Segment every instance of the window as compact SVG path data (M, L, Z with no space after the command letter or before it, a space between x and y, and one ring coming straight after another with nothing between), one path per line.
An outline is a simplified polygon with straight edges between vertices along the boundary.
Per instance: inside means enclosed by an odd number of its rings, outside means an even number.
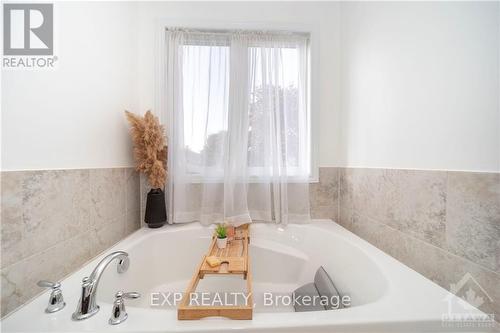
M307 108L301 108L300 96L306 96L306 91L300 91L301 88L305 89L305 85L301 87L300 58L299 49L292 47L257 47L249 47L249 62L250 77L249 114L250 121L249 125L248 166L254 168L254 173L264 164L266 147L267 142L262 134L262 128L266 127L267 116L271 107L278 107L283 120L279 135L283 136L282 145L282 153L291 174L296 175L300 174L301 163L309 164L309 157L306 153L307 143L307 133L302 127L307 121ZM270 71L265 71L269 67L277 67ZM303 172L309 172L305 168ZM277 64L274 62L282 62Z
M182 45L180 50L182 54L183 92L183 103L184 141L186 149L186 158L188 171L193 174L201 174L204 167L214 167L219 164L223 152L224 140L227 133L228 117L229 63L230 47L225 45Z
M223 177L228 164L233 160L244 161L246 176L257 180L275 175L278 167L280 176L305 178L310 176L310 132L308 98L308 35L299 33L229 32L196 32L183 32L175 45L182 79L181 105L176 116L182 118L182 133L178 132L184 147L186 174L204 177Z

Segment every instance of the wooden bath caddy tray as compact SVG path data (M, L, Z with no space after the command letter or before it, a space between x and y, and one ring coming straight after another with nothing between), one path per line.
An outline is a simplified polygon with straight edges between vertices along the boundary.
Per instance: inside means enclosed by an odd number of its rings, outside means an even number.
M250 270L249 245L249 226L246 224L235 229L235 235L233 240L229 241L225 249L219 249L216 245L216 238L214 235L208 251L203 257L184 294L178 309L178 320L194 320L208 317L217 316L240 320L247 320L252 319L253 309L252 286L252 279ZM209 274L216 275L242 275L242 279L246 279L246 293L248 297L248 302L244 305L208 306L194 305L190 304L190 294L195 293L199 282L204 276ZM210 267L206 261L207 256L216 256L223 263L215 267Z

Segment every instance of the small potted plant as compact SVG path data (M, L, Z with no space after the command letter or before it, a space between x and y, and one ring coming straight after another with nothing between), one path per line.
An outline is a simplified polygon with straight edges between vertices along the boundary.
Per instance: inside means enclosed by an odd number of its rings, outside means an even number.
M217 238L216 242L217 246L219 249L223 249L226 248L227 242L227 229L226 225L223 224L219 224L216 228L216 234Z

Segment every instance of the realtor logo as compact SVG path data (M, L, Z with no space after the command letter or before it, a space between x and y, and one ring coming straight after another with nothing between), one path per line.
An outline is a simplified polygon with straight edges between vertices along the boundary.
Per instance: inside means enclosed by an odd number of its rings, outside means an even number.
M466 273L458 283L454 284L450 284L450 292L454 295L459 297L458 302L463 308L469 310L475 308L480 308L485 302L492 303L493 300L483 287L482 287L470 273ZM447 295L447 299L450 304L451 295Z
M53 4L39 3L10 3L8 4L3 4L3 37L4 43L3 48L4 52L4 56L52 56L54 51L53 34L54 30L53 21Z
M476 310L478 309L485 311L485 306L491 306L493 300L483 287L478 283L470 273L466 273L459 282L450 284L450 292L442 299L448 303L448 312L442 314L442 325L446 327L475 328L490 327L494 327L495 323L495 317L494 313L486 313Z

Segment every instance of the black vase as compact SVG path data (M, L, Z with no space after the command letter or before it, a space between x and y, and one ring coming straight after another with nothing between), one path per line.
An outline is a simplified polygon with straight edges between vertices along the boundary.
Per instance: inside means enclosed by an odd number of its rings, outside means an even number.
M164 192L159 188L155 189L151 189L147 195L147 199L145 215L145 221L150 228L158 228L164 225L167 219L166 212L165 199Z

